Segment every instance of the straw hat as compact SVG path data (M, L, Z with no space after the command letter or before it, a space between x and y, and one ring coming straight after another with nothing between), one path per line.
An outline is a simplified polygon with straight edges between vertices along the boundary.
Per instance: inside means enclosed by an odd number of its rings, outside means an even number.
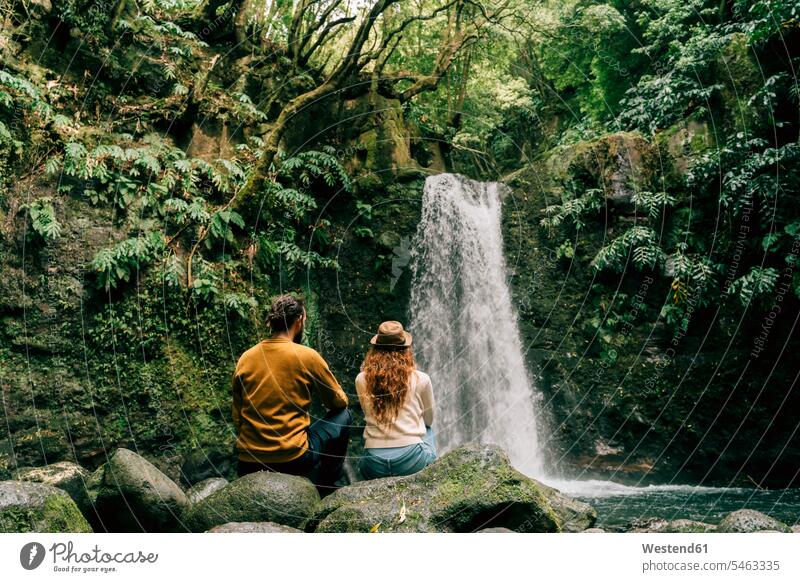
M381 348L396 348L398 349L410 347L412 343L412 337L410 333L405 331L401 323L397 321L383 321L378 328L378 333L371 338L370 343L375 346Z

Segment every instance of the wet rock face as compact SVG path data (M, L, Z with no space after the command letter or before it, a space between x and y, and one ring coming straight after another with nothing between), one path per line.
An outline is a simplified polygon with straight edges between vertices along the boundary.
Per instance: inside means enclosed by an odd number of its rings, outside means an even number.
M166 532L180 530L181 516L190 502L182 489L151 463L132 451L123 448L117 450L106 464L102 466L92 475L89 488L93 511L92 519L96 522L95 530L114 532Z
M0 532L13 533L41 532L56 533L91 533L92 529L74 502L66 492L47 484L21 481L1 481L0 486Z
M308 528L320 532L470 532L491 528L502 528L518 532L556 532L565 530L565 524L577 529L579 523L593 524L597 513L589 506L572 500L513 469L504 451L494 446L467 445L450 452L417 474L403 477L393 477L362 482L343 488L323 500ZM575 516L583 511L581 519Z
M743 509L728 514L720 523L715 530L720 533L748 533L760 531L775 531L789 533L793 530L790 527L776 519L757 511L749 509Z
M273 522L301 529L313 513L320 499L315 486L307 479L300 477L267 471L260 471L237 479L228 485L214 492L189 508L185 515L184 526L191 531L200 532L231 522Z

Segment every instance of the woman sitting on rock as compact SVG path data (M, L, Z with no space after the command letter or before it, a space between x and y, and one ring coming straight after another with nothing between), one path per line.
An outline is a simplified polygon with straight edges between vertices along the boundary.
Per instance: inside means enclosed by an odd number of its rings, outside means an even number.
M434 434L432 429L434 401L430 377L417 369L411 349L412 337L398 321L386 321L379 326L378 332L370 341L371 345L356 379L356 388L365 418L365 451L359 462L359 470L365 479L414 474L437 459Z

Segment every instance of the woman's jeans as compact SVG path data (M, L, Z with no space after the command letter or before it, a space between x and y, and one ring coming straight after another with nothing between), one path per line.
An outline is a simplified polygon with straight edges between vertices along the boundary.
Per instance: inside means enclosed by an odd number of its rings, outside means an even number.
M359 469L364 479L373 479L382 477L407 475L414 474L433 462L436 458L436 452L435 435L431 427L427 427L426 432L422 442L402 447L382 448L375 448L365 449L364 454L359 461Z

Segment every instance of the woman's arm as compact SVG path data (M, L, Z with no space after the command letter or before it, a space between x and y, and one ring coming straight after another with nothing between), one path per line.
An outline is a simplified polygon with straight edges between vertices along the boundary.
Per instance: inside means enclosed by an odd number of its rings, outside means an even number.
M426 375L420 378L425 381L419 385L418 388L421 399L423 410L423 418L425 425L429 427L432 426L434 409L434 399L431 381L429 377Z

